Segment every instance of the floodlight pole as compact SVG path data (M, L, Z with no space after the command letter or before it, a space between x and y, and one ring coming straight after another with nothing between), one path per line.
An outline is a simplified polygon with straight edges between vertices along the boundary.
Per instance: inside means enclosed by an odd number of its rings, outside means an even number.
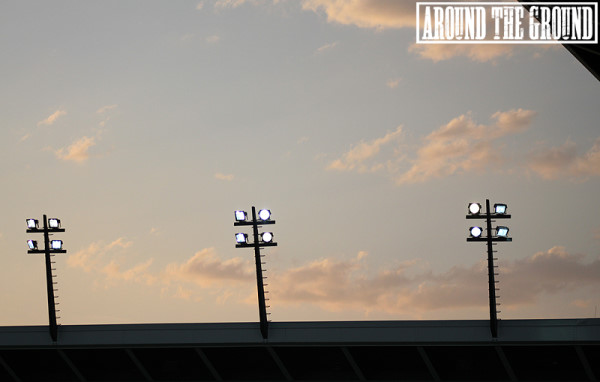
M492 234L492 219L510 219L512 215L506 214L491 213L490 203L489 199L486 199L486 211L484 216L478 215L467 215L466 219L485 219L487 233L485 238L481 237L473 237L467 238L467 242L478 241L485 241L487 244L488 280L489 286L489 298L490 328L493 339L498 337L497 300L496 292L495 269L493 253L493 242L508 242L512 241L512 238L504 237L494 237Z
M27 229L26 233L43 233L44 237L44 250L33 249L28 251L29 254L44 253L45 257L47 293L47 297L49 320L49 331L53 342L57 342L57 327L56 308L54 290L54 285L52 271L51 253L66 253L66 250L59 250L51 249L49 237L49 232L63 232L66 230L59 228L48 229L47 216L43 214L43 229L31 228L33 229Z
M257 284L257 288L259 307L260 329L262 335L264 339L268 339L268 322L266 309L266 305L262 267L262 262L260 252L259 238L255 207L252 205L252 217L254 241L254 247L256 270Z
M46 272L48 305L49 321L50 334L53 341L56 342L57 340L57 326L56 311L53 281L50 254L49 236L47 224L47 216L43 214L44 234L44 244L45 256Z
M252 206L252 221L236 221L233 226L243 226L252 225L253 233L253 243L240 243L236 244L236 248L245 248L252 247L254 248L257 284L257 288L259 307L260 329L263 339L268 339L268 321L266 307L267 309L264 286L264 281L261 256L260 251L261 247L273 246L277 246L277 243L273 242L266 243L260 241L258 229L259 225L275 224L275 220L258 221L256 215L256 210L254 206Z
M490 327L493 338L497 338L498 334L497 311L495 278L494 269L493 247L492 240L492 231L490 207L489 199L486 199L486 216L487 234L486 238L487 240L488 268L489 290L489 300L490 322Z

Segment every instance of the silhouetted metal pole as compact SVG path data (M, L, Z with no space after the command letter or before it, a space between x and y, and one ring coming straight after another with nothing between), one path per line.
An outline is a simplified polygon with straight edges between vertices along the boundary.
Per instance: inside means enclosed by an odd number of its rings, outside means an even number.
M47 298L49 321L49 327L50 335L53 341L56 342L58 329L56 313L57 312L54 291L54 284L52 270L52 263L51 258L52 254L61 253L66 253L66 250L62 250L62 245L55 249L51 247L49 235L56 232L65 232L65 230L59 227L48 227L48 220L45 214L43 216L43 228L41 229L37 228L37 221L34 228L28 228L26 232L29 233L43 233L44 237L44 249L31 248L28 252L30 254L39 254L43 253L45 256L46 276Z
M54 288L50 255L50 246L48 229L47 222L47 216L43 215L44 244L45 261L46 267L47 291L48 308L49 318L49 326L51 338L55 343L57 340L57 324L55 303Z
M268 314L266 310L267 307L266 302L264 286L265 286L262 265L262 256L260 252L261 247L273 246L277 246L277 243L270 241L266 242L261 240L261 236L258 231L258 227L262 225L275 224L275 221L269 218L265 220L258 220L255 207L252 205L252 221L246 221L245 218L235 222L233 226L243 226L252 225L253 235L253 243L239 242L236 244L236 248L244 248L253 247L254 249L257 284L257 290L259 306L260 331L264 339L268 339ZM247 215L243 211L244 216Z
M256 268L257 288L259 307L260 329L264 339L268 339L268 322L266 309L266 305L262 267L262 261L260 253L260 247L258 229L258 223L257 223L255 207L252 205L252 220L253 224L254 246Z
M498 334L497 312L496 292L493 251L492 231L490 203L488 198L486 201L486 214L487 236L488 267L489 289L489 299L490 321L490 327L493 338L497 338Z
M470 214L465 217L468 219L486 219L486 237L480 237L480 227L470 227L477 228L478 233L472 237L467 238L467 242L475 241L480 242L485 241L487 244L487 252L489 295L490 329L493 339L498 337L497 301L496 290L495 272L493 242L509 242L513 239L506 236L508 232L508 227L499 227L506 229L506 233L501 236L494 236L492 233L492 219L508 219L512 216L505 213L506 208L506 204L497 204L494 208L502 206L504 207L502 211L492 213L489 199L486 199L486 209L485 214L480 214L480 206L477 202L471 204L479 206L474 212L470 211Z

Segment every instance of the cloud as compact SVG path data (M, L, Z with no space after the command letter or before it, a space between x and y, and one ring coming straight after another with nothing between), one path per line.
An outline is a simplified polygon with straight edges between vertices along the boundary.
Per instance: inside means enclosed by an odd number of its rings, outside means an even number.
M116 258L122 257L128 254L126 250L132 246L133 242L127 241L123 238L119 238L107 244L101 241L94 242L71 255L67 259L67 265L74 268L81 268L84 272L98 274L103 276L103 286L106 287L112 286L121 281L129 281L142 283L148 285L154 284L158 279L157 275L150 273L149 268L153 262L152 258L122 270L123 266L117 262Z
M456 266L444 272L436 273L429 270L414 270L421 267L418 261L409 262L369 275L364 252L355 258L348 260L322 259L288 270L272 277L273 304L315 304L328 311L353 310L368 312L377 311L418 316L424 312L445 309L457 310L472 308L487 308L487 286L484 277L487 273L487 265L483 262L469 266ZM498 279L500 283L503 306L510 309L525 305L535 304L543 295L551 295L600 287L600 259L589 260L586 256L567 253L564 247L554 247L545 252L539 252L525 259L501 262Z
M216 9L223 8L236 8L248 2L250 0L217 0L214 5L215 10Z
M410 169L396 177L397 184L417 183L458 173L481 170L494 166L502 162L504 158L498 148L494 145L494 141L507 135L520 133L528 128L537 112L521 109L514 109L506 112L496 112L491 117L492 123L488 125L476 124L470 113L461 115L442 126L425 137L423 145L418 148L415 159L411 159L412 165Z
M220 36L216 35L212 35L208 37L206 37L205 41L210 44L215 44L220 41Z
M421 317L424 313L442 310L457 311L468 309L487 309L487 264L483 261L470 265L459 265L442 272L434 272L425 264L418 260L409 260L372 272L368 265L369 254L363 250L350 259L324 258L271 274L270 279L271 304L282 305L312 305L328 311L352 310L366 313L379 312L405 315L411 317ZM152 258L123 269L116 258L124 255L132 243L120 238L111 243L95 242L67 258L67 265L103 276L106 288L121 282L132 282L148 285L162 285L162 293L172 291L170 297L184 299L200 299L208 293L214 295L216 303L223 303L232 296L240 302L247 302L256 295L247 291L254 284L255 272L253 261L239 257L228 259L221 258L213 247L202 249L185 261L168 264L162 271L151 272ZM564 247L556 246L521 259L500 261L498 271L503 307L508 310L534 305L545 296L553 296L565 293L575 293L574 304L588 307L590 293L594 295L600 292L600 257L591 258L582 254L570 254Z
M233 181L234 177L234 175L232 174L228 174L216 173L214 176L216 179L226 181Z
M60 159L67 161L73 161L77 163L83 163L89 159L89 149L96 144L94 137L89 137L85 136L70 145L66 148L61 148L55 151L55 155Z
M536 149L531 152L528 157L527 162L528 167L543 178L548 179L556 179L560 177L565 177L575 179L584 179L593 176L600 176L600 138L598 138L590 149L584 154L580 156L577 152L577 147L575 143L568 140L562 145L557 147Z
M338 43L336 40L335 42L323 45L316 50L315 53L322 53L325 51L333 49L334 47L338 45Z
M255 280L254 267L252 261L238 257L230 259L221 259L214 248L204 248L182 263L171 263L167 265L160 271L152 271L150 268L154 261L153 257L128 267L124 267L120 259L132 257L128 250L134 243L123 238L119 238L109 243L98 241L93 243L69 256L67 260L68 266L81 269L85 272L102 276L101 284L106 287L112 286L119 282L136 282L148 285L162 285L168 290L170 286L175 286L179 299L188 294L189 289L185 285L194 285L198 287L218 289L228 291L241 285L250 284ZM243 293L247 292L244 286Z
M346 25L352 25L362 28L381 30L385 29L412 28L416 27L416 3L411 1L383 0L305 0L301 3L303 10L325 15L328 22ZM464 56L475 62L493 62L498 58L511 56L515 48L509 44L504 45L500 44L493 45L483 44L474 45L470 44L412 44L409 48L409 52L415 53L424 59L428 59L436 62ZM488 21L488 25L494 25Z
M401 78L393 78L395 79L390 79L386 82L386 86L390 88L391 89L397 88L401 80Z
M368 142L362 141L355 145L348 151L339 158L329 163L327 169L331 170L346 171L356 171L361 172L376 171L382 168L381 164L376 162L372 163L368 163L370 159L371 159L379 153L382 147L400 139L402 135L402 126L398 126L396 130L388 133L384 136Z
M198 10L202 10L204 6L204 1L200 1L196 6L196 8L194 9Z
M113 104L111 105L107 105L100 108L95 112L98 114L103 114L108 111L116 108L119 105Z
M323 12L326 16L328 22L346 25L354 25L363 28L369 28L382 29L391 28L414 27L416 24L415 16L416 12L415 3L408 1L386 0L306 0L302 2L302 10L312 11L316 13Z
M69 256L67 259L67 264L71 267L80 268L88 273L94 270L98 270L103 268L102 262L109 253L114 253L120 249L127 249L134 243L126 241L124 238L119 238L106 245L101 241L94 242L82 249Z
M121 271L121 266L114 260L111 261L99 271L105 275L106 275L106 283L114 283L118 281L134 281L144 283L151 286L156 281L156 277L148 272L148 269L153 262L152 257L145 262L140 263L128 269Z
M431 60L437 62L451 59L452 58L464 56L475 62L494 62L494 60L511 56L514 49L511 45L495 44L414 44L409 47L409 51L418 55L422 58Z
M327 164L327 170L366 172L384 171L399 185L424 182L432 179L450 176L457 173L475 172L501 166L506 160L497 141L503 137L520 133L528 129L531 125L536 112L522 109L515 109L503 112L497 112L491 115L489 124L477 124L470 113L460 115L423 138L422 143L415 147L400 147L399 143L402 136L402 128L398 127L396 131L387 133L384 137L367 142L361 141L340 157ZM389 147L385 154L381 153L383 147ZM588 168L592 165L582 166Z
M165 270L163 277L167 282L180 281L190 282L204 287L225 286L230 286L234 283L242 283L251 282L255 277L253 266L251 262L238 257L226 260L222 260L216 253L215 248L206 248L198 252L183 264L173 263L168 265Z
M58 118L67 114L67 112L63 110L58 110L52 114L45 119L37 123L37 126L48 125L48 126L54 124L55 122Z

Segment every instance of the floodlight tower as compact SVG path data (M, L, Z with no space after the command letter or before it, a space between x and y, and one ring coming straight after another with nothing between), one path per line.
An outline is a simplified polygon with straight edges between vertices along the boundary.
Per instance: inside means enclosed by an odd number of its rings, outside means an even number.
M66 250L62 249L62 240L50 240L49 237L52 233L65 232L65 229L61 228L60 220L55 218L47 219L46 215L43 215L43 228L40 229L38 220L34 219L26 219L27 227L26 233L44 233L44 249L38 249L36 240L28 240L28 254L45 254L46 275L47 285L47 292L50 336L55 343L57 340L57 332L56 307L54 291L55 292L52 271L52 265L51 256L58 253L66 253Z
M493 212L491 212L489 199L486 199L486 212L482 213L480 203L469 203L467 219L486 219L486 237L481 237L483 233L482 227L474 226L469 228L470 237L466 238L468 242L487 242L488 266L489 293L490 327L493 338L497 338L498 334L497 314L496 287L494 264L493 249L494 242L509 242L513 240L508 235L509 227L503 226L497 226L495 236L492 232L492 225L493 219L508 219L512 216L506 213L507 205L501 203L495 204Z
M248 243L248 235L244 233L235 233L236 243L236 248L254 248L256 268L257 283L257 287L259 306L260 330L264 339L268 339L268 318L267 318L265 293L263 279L262 261L260 253L261 247L277 246L277 243L273 242L273 236L272 232L264 232L259 234L258 230L259 226L270 224L275 224L275 220L271 220L271 214L270 210L262 209L258 212L258 220L254 205L252 207L252 220L248 222L248 214L244 211L238 210L234 212L235 218L234 226L247 226L251 225L253 229L253 243Z

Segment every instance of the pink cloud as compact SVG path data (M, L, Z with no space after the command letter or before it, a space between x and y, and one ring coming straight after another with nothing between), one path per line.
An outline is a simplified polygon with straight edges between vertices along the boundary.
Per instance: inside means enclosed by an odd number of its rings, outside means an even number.
M273 304L313 304L330 311L355 310L367 312L376 311L417 316L424 312L438 310L456 310L487 307L486 263L482 262L469 266L456 266L442 273L436 273L426 270L414 273L415 263L410 262L373 274L367 273L367 264L357 257L349 260L322 259L302 266L284 271L273 278ZM537 253L527 258L513 261L502 261L498 278L500 284L503 307L513 308L524 305L534 305L543 295L554 295L564 292L581 291L587 288L600 289L600 258L590 260L586 256L568 253L564 247L554 247L546 251Z
M600 176L600 138L598 138L587 152L582 155L578 155L577 145L573 142L567 141L562 145L557 147L536 149L530 153L527 163L530 169L545 179L556 179L561 177L575 179L585 179L591 176Z
M68 113L64 110L57 110L52 114L45 119L37 123L37 126L46 125L51 125L55 123L58 118L67 114Z
M415 3L406 1L388 0L355 0L351 1L341 0L306 0L302 2L302 8L317 13L323 12L326 15L328 22L346 25L355 25L362 28L374 28L378 29L393 28L412 27L416 25L416 18Z
M360 172L375 171L383 167L377 162L369 164L368 161L378 154L383 146L384 146L400 139L402 134L402 128L400 125L395 131L389 132L384 136L368 142L362 141L355 145L353 145L351 149L342 155L342 157L333 161L328 165L327 169L331 170L346 171L350 171L355 170Z
M89 149L96 144L94 137L83 137L70 145L66 148L62 148L55 151L55 155L60 159L67 161L72 161L78 163L83 163L89 159Z

